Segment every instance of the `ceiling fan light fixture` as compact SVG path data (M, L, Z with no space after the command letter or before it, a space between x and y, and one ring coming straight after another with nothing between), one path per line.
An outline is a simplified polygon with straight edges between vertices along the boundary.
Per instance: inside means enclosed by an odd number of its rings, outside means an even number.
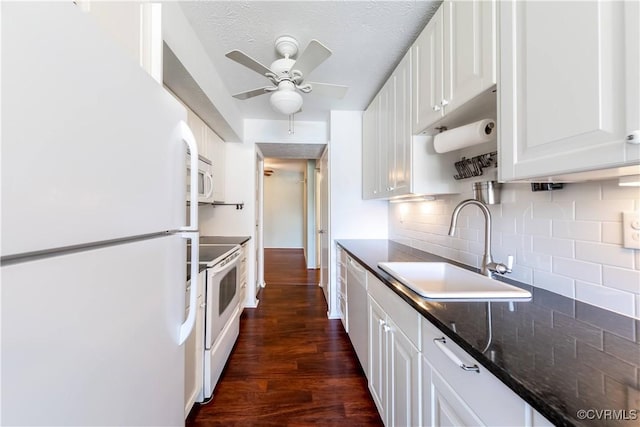
M270 103L274 110L286 115L290 115L299 111L303 103L303 97L294 89L280 87L285 82L281 82L278 91L273 92L270 98Z

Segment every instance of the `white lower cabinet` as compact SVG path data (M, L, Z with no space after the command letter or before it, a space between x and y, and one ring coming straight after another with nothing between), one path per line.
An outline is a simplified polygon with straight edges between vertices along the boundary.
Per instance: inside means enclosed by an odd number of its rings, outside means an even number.
M367 280L370 292L369 297L369 329L370 333L369 358L369 387L375 403L386 426L414 426L421 425L420 400L420 353L417 345L406 335L410 335L419 339L419 330L420 326L418 313L406 305L408 311L412 311L415 315L392 317L399 310L404 311L402 300L374 277L369 276ZM412 316L415 322L410 321ZM405 328L401 328L401 323Z
M366 291L361 298L367 298L368 356L367 372L369 389L385 426L516 426L539 427L553 425L455 343L375 276L366 271ZM365 271L362 266L346 254L347 263ZM461 369L460 362L467 366L469 370ZM354 337L351 329L350 336L353 343Z
M515 426L552 425L505 385L427 320L423 318L422 325L422 389L424 406L422 413L424 425L439 426ZM469 370L459 367L461 361Z

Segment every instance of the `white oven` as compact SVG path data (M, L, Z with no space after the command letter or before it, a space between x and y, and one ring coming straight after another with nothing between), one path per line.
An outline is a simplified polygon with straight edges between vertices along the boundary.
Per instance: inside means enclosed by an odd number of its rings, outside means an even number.
M206 299L205 348L208 349L212 348L220 333L231 317L239 302L239 259L241 254L241 250L236 250L215 266L207 269L207 292Z
M199 203L213 203L213 170L211 161L199 155L198 158L198 181L197 179L198 191L197 189ZM189 177L191 168L190 157L190 152L187 155L187 177ZM187 178L187 201L190 202L190 180Z
M240 262L242 251L240 245L212 245L202 244L200 248L200 264L207 264L205 292L206 290L204 353L204 373L203 396L206 399L210 398L239 334L240 300L239 301Z

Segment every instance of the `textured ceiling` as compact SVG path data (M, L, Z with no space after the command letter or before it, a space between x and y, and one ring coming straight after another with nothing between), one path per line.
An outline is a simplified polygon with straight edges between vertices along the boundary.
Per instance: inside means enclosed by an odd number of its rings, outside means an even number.
M333 55L311 73L308 80L350 86L346 96L341 101L312 94L304 94L303 111L295 115L298 120L327 120L329 110L363 110L368 104L438 7L441 1L399 1L204 1L179 3L231 94L270 85L267 79L224 56L228 51L239 49L268 67L278 57L273 43L279 35L290 35L297 39L302 51L313 38L318 40L332 50ZM270 119L281 120L287 118L271 110L268 94L237 102L244 118Z

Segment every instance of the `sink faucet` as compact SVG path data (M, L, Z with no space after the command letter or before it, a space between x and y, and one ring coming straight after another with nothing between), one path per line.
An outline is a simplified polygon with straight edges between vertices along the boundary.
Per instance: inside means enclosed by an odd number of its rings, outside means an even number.
M484 214L485 222L485 243L481 271L482 274L488 277L492 277L494 273L504 274L512 272L513 260L513 256L508 257L507 265L501 263L497 263L493 261L491 253L491 214L489 209L484 203L474 199L468 199L459 203L453 211L448 236L454 236L458 217L460 212L465 206L472 205L478 206Z

